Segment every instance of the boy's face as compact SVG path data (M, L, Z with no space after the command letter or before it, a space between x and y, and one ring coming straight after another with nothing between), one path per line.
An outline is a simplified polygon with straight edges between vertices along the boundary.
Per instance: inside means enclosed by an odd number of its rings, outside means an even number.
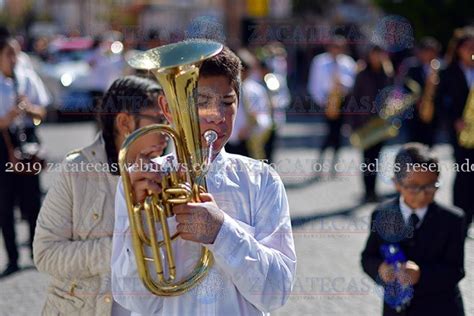
M427 172L418 171L420 172L410 171L402 181L400 182L395 181L396 188L403 198L406 204L413 209L425 207L429 205L434 199L435 193L439 186L437 173L426 171Z
M205 77L200 77L198 84L198 100L197 104L200 120L200 127L202 134L209 129L213 130L217 133L218 137L214 144L214 154L218 153L224 146L227 142L232 132L235 117L237 110L237 96L236 92L232 87L228 78L224 76L207 76ZM204 147L207 147L203 136L201 140Z
M145 148L149 148L153 146L155 150L148 155L152 158L161 156L168 143L167 137L160 133L152 133L145 136L139 138L132 146L129 151L128 157L136 157L139 153L139 151ZM166 122L162 113L153 108L146 108L135 114L126 114L127 116L132 130L136 130L140 128L148 126L152 124L162 124ZM125 134L121 135L124 140L127 135Z
M460 47L459 48L459 55L462 62L466 65L470 67L474 67L474 59L473 61L472 56L474 53L474 38L473 38L466 40L466 42Z
M215 156L224 146L227 142L232 132L235 117L237 110L238 99L236 92L231 85L229 79L221 74L217 76L200 76L198 83L198 98L197 102L198 112L200 120L201 140L202 146L208 148L203 135L208 130L213 130L217 133L218 137L213 146L213 155ZM160 104L165 116L170 123L174 122L166 101Z
M167 137L163 134L159 133L152 133L147 135L140 138L137 142L136 148L148 148L151 146L155 146L156 149L151 156L157 156L155 157L161 156L168 143ZM134 115L136 124L135 127L137 129L148 126L154 124L167 124L162 113L157 111L153 108L148 108L140 111L140 113Z

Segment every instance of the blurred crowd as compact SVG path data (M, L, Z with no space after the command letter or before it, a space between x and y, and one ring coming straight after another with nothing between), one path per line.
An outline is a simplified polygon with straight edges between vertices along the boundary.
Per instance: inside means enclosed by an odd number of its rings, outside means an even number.
M440 140L440 131L444 132L445 141L452 145L455 162L459 165L472 162L474 158L474 135L471 127L474 122L473 110L474 46L474 29L470 27L456 29L443 57L441 54L442 47L434 37L422 37L414 48L412 53L394 68L390 53L378 45L366 45L365 56L356 62L353 58L345 53L347 46L344 38L337 36L327 45L326 52L314 57L309 73L308 92L320 112L324 114L329 130L321 149L321 155L328 148L332 147L335 153L333 160L337 160L337 152L341 144L341 127L345 124L349 127L351 144L363 151L364 161L369 164L375 163L384 145L402 131L405 135L399 139L405 142L418 142L431 146ZM454 188L454 204L465 210L469 218L472 218L474 201L465 188L474 185L473 172L457 172ZM377 201L375 186L376 172L364 171L365 201Z
M406 133L403 142L420 142L431 147L439 141L439 131L443 131L453 150L454 159L458 164L474 162L474 31L472 27L456 29L449 44L445 49L434 37L421 38L402 62L392 63L392 53L377 45L365 44L357 61L349 53L348 44L344 36L333 36L324 46L324 52L316 55L308 66L307 91L311 99L308 114L320 114L329 128L320 150L319 160L323 160L329 147L333 149L332 163L335 164L343 136L350 138L351 144L362 151L365 163L376 162L384 145L402 131ZM30 43L22 43L21 39L2 27L0 38L0 92L1 96L0 115L2 129L27 131L28 142L38 142L34 129L46 116L46 107L62 114L76 117L93 114L104 93L115 79L125 75L136 74L125 62L137 50L148 49L163 43L142 43L130 42L117 33L111 32L95 38L83 37L69 37L39 38ZM258 46L234 48L243 65L241 97L233 133L226 147L227 151L273 162L275 147L278 143L278 132L285 123L287 113L291 111L293 94L288 87L288 61L286 47L277 41ZM11 180L2 168L0 179L2 185L1 208L1 228L8 252L10 265L6 270L7 274L16 269L17 253L15 242L13 207L18 204L33 233L40 205L40 190L37 176L26 178L15 174L19 186L31 185L31 195L38 196L34 205L25 205L23 196L14 196L18 190L8 191L3 189ZM463 209L471 222L474 209L474 198L465 188L474 187L474 172L457 172L453 190L453 203ZM377 172L368 170L363 173L365 192L364 202L378 201L375 187ZM20 112L17 106L22 102L27 105L26 110L36 114L24 119L18 126ZM1 140L2 167L10 159L5 140ZM151 77L150 73L137 73L141 76ZM21 50L27 47L31 49L27 54Z

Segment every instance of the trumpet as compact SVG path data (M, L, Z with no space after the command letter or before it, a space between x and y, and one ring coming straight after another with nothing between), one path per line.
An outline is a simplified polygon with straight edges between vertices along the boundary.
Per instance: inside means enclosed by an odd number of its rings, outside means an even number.
M173 216L173 206L190 202L198 202L200 193L206 192L204 163L210 163L213 144L217 137L217 133L211 130L205 131L204 136L207 143L207 158L201 144L201 135L198 112L196 106L197 86L200 64L206 59L218 54L223 48L222 44L205 40L188 40L155 48L133 57L127 62L134 68L151 72L163 88L173 120L172 125L154 124L137 130L126 138L119 153L119 164L130 224L131 238L139 276L146 288L156 296L176 296L187 292L199 283L206 275L213 262L213 256L207 248L202 247L200 256L193 271L181 280L177 280L175 259L173 253L172 242L179 237L178 233L171 235L167 220ZM157 195L149 193L143 203L134 203L133 190L127 165L129 148L140 138L151 133L161 133L166 135L173 141L176 151L176 160L179 166L184 168L183 172L171 168L163 178L161 184L162 192ZM158 223L164 240L158 240L159 232L155 228ZM165 259L167 269L163 269Z

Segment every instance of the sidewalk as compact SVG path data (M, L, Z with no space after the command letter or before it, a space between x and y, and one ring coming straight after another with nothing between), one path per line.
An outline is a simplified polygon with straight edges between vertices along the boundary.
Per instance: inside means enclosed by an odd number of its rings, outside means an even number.
M282 149L277 152L277 161L281 162L281 176L286 184L293 223L298 263L297 275L294 290L286 305L271 315L293 315L364 316L381 315L381 291L362 271L359 264L359 256L367 237L370 214L375 204L360 206L358 202L362 193L362 181L358 173L348 172L338 174L335 179L327 179L328 174L316 180L310 167L317 157L317 152L313 149L294 146L290 149ZM44 302L48 277L38 272L32 267L0 281L0 315L38 315ZM67 129L59 125L42 127L41 133L47 147L52 148L54 155L53 160L59 161L66 151L90 142L94 134L94 128L87 124L69 125ZM468 240L465 249L466 253L465 264L467 276L461 283L466 315L474 315L474 241ZM445 173L441 178L443 185L437 197L440 202L450 203L453 173ZM320 126L305 126L291 124L285 131L287 137L294 136L297 140L299 133L323 132ZM360 154L351 148L343 148L339 159L349 162L360 163ZM380 174L378 185L381 194L393 193L388 175ZM27 228L25 223L18 223L18 243L26 242L27 237ZM31 267L32 262L27 248L22 248L20 266ZM436 150L444 162L449 162L450 150L447 146L437 146ZM6 255L2 245L0 249L0 268L6 264ZM42 177L42 184L46 188L51 180L50 175L44 173ZM384 152L387 157L395 152L395 148L388 147ZM71 144L71 139L75 139L75 144Z

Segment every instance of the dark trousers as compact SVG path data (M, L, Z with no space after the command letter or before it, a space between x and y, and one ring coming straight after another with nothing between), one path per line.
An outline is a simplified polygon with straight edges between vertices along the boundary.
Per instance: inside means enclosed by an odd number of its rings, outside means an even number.
M23 218L27 220L29 227L29 237L30 249L32 244L37 219L41 203L41 197L39 181L39 176L28 176L12 174L4 175L0 181L0 225L8 257L9 263L13 264L17 263L18 257L18 253L16 241L16 237L14 213L15 204L19 206Z
M377 173L376 170L372 172L368 170L364 170L363 175L364 184L365 188L365 192L366 196L375 195L375 189ZM379 143L363 151L363 156L364 162L368 165L375 166L377 161L376 160L379 156L379 154L383 146L383 143Z
M36 223L41 204L41 192L40 188L39 175L22 175L6 172L6 165L8 161L8 152L4 142L3 137L0 137L0 225L8 258L9 264L16 264L18 260L18 252L16 240L15 222L14 213L15 206L19 206L22 217L29 223L29 237L30 249L33 240ZM32 139L36 137L33 130L27 130L28 139Z
M474 164L474 149L468 149L460 147L455 145L454 152L455 160L459 167L459 172L456 173L453 190L453 204L461 208L465 212L467 225L469 226L473 219L474 209L474 196L472 193L472 189L474 186L474 172L470 171L461 171L461 166L464 162L470 168L471 165Z
M268 139L264 146L264 147L266 158L268 162L269 163L273 162L273 156L277 134L276 127L272 128L272 129Z
M436 127L433 122L427 124L423 122L417 117L416 117L411 120L408 120L408 130L409 134L408 139L409 142L418 142L426 145L432 147L434 143L436 134Z
M321 153L325 150L330 147L334 148L335 153L339 148L341 144L340 137L340 131L342 124L343 119L341 115L339 118L333 120L327 119L326 122L327 122L329 131L325 139L321 148Z

